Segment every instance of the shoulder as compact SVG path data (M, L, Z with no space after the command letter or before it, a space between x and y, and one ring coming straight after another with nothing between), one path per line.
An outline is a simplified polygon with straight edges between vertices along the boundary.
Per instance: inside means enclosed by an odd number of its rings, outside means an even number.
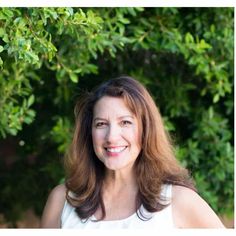
M175 225L180 228L220 228L224 227L219 218L203 198L199 196L196 192L188 188L181 186L173 185L172 190L172 205L173 217Z
M44 228L59 228L60 226L60 218L64 205L66 197L66 188L64 184L61 184L52 189L52 190L49 195L45 206L41 220L41 227Z
M65 198L66 193L66 189L65 184L60 184L53 188L50 194L50 196L55 197L60 197L64 196Z
M62 204L63 202L63 206L65 201L66 195L66 188L64 184L60 184L53 188L49 195L47 202L48 204L48 202L54 205L58 204Z

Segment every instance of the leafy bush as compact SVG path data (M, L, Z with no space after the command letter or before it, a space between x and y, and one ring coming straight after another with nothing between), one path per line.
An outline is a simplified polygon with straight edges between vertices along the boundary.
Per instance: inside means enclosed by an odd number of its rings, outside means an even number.
M234 45L233 35L234 8L82 8L1 8L0 13L0 109L1 163L0 167L1 185L0 211L13 226L24 210L32 206L40 216L50 188L63 181L64 175L61 160L70 141L73 127L73 106L78 96L85 90L89 90L104 80L123 74L132 75L146 85L153 95L164 117L166 126L173 137L176 145L176 156L192 173L200 193L218 214L233 216L233 58Z

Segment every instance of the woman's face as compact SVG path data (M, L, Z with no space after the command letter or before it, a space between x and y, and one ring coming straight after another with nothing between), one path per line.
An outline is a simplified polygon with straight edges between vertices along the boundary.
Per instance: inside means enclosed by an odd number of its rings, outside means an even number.
M139 154L141 149L139 132L138 121L134 114L128 109L124 102L122 98L112 97L108 96L104 96L95 104L93 116L92 131L93 148L97 156L104 164L108 169L113 170L119 170L124 169L127 167L132 167Z

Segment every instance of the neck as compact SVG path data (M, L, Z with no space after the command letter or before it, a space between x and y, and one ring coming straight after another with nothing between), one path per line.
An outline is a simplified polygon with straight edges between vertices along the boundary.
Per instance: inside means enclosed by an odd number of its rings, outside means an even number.
M134 172L132 171L128 172L109 170L107 170L106 175L104 182L104 189L111 189L108 191L116 192L122 190L130 190L132 191L137 190L137 184Z
M138 191L138 186L136 180L135 175L133 171L129 172L123 170L121 171L115 171L107 170L103 184L102 191L102 196L106 214L107 219L116 219L125 218L129 216L135 212L137 207L137 202L136 202ZM97 213L97 217L101 217L101 207Z

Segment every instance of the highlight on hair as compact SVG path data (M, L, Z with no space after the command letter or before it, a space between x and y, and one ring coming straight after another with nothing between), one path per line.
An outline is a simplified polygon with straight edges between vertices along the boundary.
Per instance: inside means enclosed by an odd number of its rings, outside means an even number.
M93 109L97 101L104 96L118 97L123 98L125 103L132 113L137 117L141 131L141 151L134 165L139 192L136 201L136 212L140 218L144 218L139 210L141 203L148 212L153 212L160 211L169 204L163 204L163 200L160 195L162 185L166 183L177 185L181 185L195 190L194 184L187 170L180 165L174 155L173 147L169 136L164 127L160 113L153 99L145 87L136 80L127 76L124 76L107 81L87 96L80 99L75 108L75 127L74 134L71 146L65 158L66 182L67 193L66 197L69 203L75 207L78 215L81 219L86 220L95 213L99 206L102 210L102 216L100 220L104 219L106 213L101 193L103 182L105 175L105 168L103 164L96 156L93 149L92 138L92 131Z

